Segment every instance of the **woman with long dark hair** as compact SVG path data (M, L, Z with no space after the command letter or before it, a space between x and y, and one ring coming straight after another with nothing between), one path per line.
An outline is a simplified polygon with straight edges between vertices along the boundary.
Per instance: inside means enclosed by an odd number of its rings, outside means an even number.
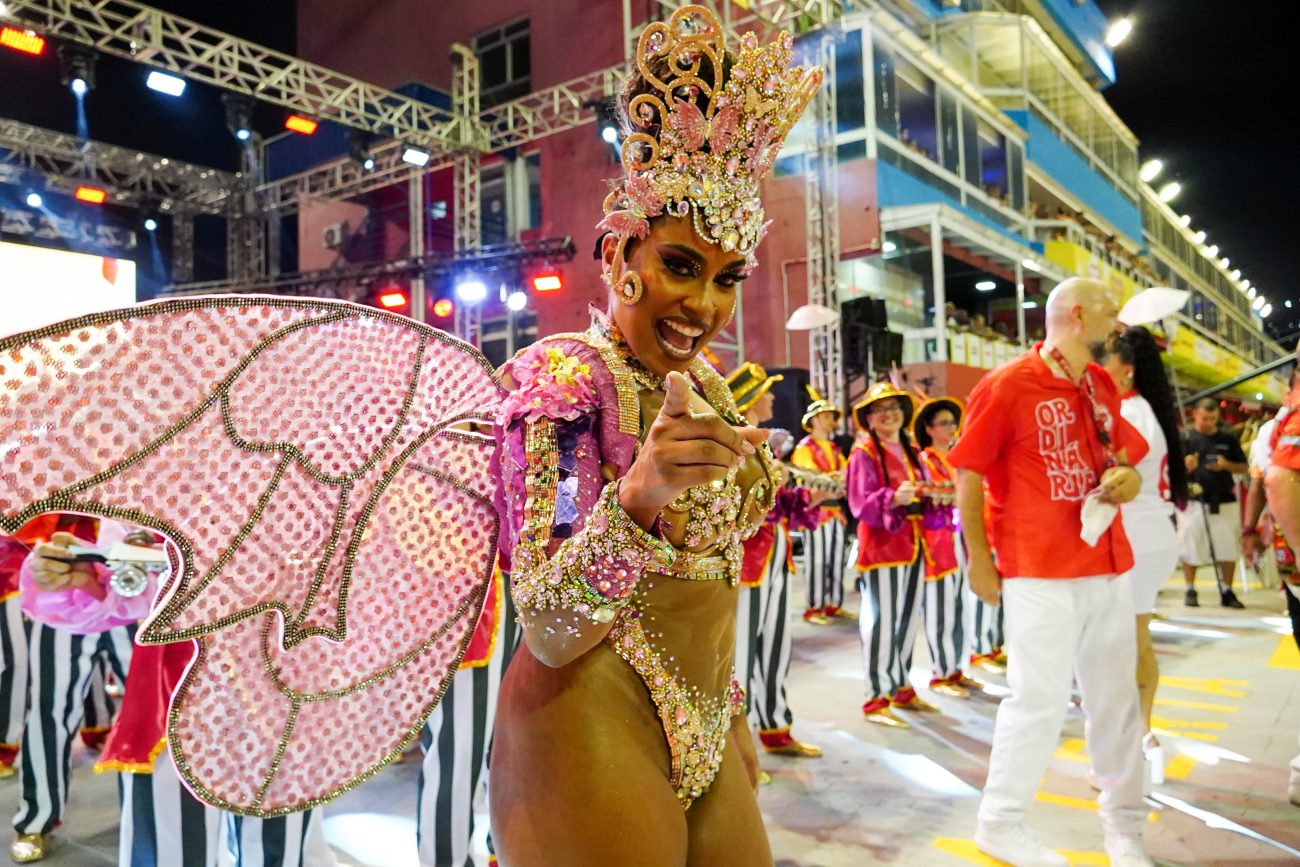
M868 687L863 713L867 721L893 727L908 727L890 708L932 712L938 709L920 698L908 680L924 581L948 575L957 569L956 552L951 543L931 548L926 530L952 526L953 506L926 496L926 486L933 482L906 430L915 409L911 396L888 382L874 384L853 410L855 423L865 435L850 453L846 482L850 509L858 520L858 586L863 598L859 623Z
M1183 507L1188 499L1187 473L1182 454L1177 410L1157 344L1148 329L1135 325L1116 337L1104 365L1123 396L1120 413L1141 433L1148 446L1146 454L1136 455L1130 447L1129 455L1142 479L1140 494L1120 509L1134 556L1134 567L1127 575L1132 590L1137 621L1138 655L1137 678L1145 729L1144 749L1155 770L1163 767L1158 744L1151 730L1151 713L1158 680L1158 665L1148 629L1158 590L1174 571L1178 560L1178 539L1173 523L1174 506Z

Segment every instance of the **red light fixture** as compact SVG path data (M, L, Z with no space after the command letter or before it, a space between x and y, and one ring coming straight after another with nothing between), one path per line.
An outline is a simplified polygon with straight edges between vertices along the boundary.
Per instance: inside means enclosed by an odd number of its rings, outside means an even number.
M318 122L309 118L296 115L290 115L285 122L285 128L291 131L305 135L312 135L318 129Z
M74 197L80 201L93 204L103 204L107 198L107 194L105 190L87 186L79 186L74 193Z
M393 309L403 307L407 302L407 298L405 293L399 290L387 290L379 295L379 301L380 305L387 309Z
M449 299L443 298L435 301L432 308L435 317L443 319L451 317L455 309L454 303Z
M538 292L548 292L561 290L563 286L562 276L557 272L548 272L536 275L532 279L533 289Z
M43 53L46 42L44 38L28 30L22 30L5 25L0 31L0 45L25 53L33 55L39 55Z

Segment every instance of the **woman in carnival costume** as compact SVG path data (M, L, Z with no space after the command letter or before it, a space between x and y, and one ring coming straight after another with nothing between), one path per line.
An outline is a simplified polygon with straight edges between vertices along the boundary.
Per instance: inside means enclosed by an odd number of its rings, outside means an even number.
M720 22L703 7L688 6L643 30L636 52L637 69L622 92L624 180L606 199L602 253L610 307L585 334L553 336L524 351L508 367L514 387L501 414L506 541L512 567L512 591L529 651L516 654L502 684L489 790L494 836L502 865L768 864L772 858L754 792L756 761L733 668L734 633L743 539L757 531L772 503L781 475L762 431L745 425L722 378L698 355L730 320L765 224L758 191L785 137L820 84L821 71L791 67L792 41L788 34L765 46L749 33L735 52L727 52Z
M966 592L964 574L965 555L959 528L944 525L925 529L927 548L938 551L951 546L956 554L957 569L944 575L927 575L924 591L923 608L926 634L933 672L929 688L936 693L962 698L969 697L969 690L983 688L980 682L965 675L962 669L965 639L964 596ZM940 499L955 497L955 470L947 463L946 455L959 433L964 408L961 402L951 397L935 397L922 403L912 424L913 437L926 471L934 483Z
M7 379L0 397L0 440L13 442L0 492L0 532L12 532L43 511L76 511L123 518L166 535L172 571L136 637L139 644L198 642L200 648L172 693L165 742L182 780L203 802L250 817L269 818L303 812L347 792L403 754L447 689L470 643L500 553L526 641L509 666L499 697L489 799L494 837L502 865L765 864L772 860L753 789L755 757L732 668L742 541L762 524L780 478L763 433L743 423L723 379L697 356L728 321L766 224L758 195L785 138L821 83L821 71L794 68L791 36L761 46L751 33L729 53L718 20L704 7L688 6L645 28L625 97L624 179L605 201L603 260L611 307L586 333L550 337L522 353L499 375L477 350L445 333L386 312L323 299L261 296L182 298L92 315L0 339ZM77 462L52 461L54 443L78 443ZM496 420L497 438L480 433Z
M860 625L869 696L862 709L867 720L887 726L908 727L908 723L894 714L890 707L931 712L938 709L921 699L908 681L923 581L948 575L958 567L950 535L937 546L934 531L952 528L953 506L927 489L932 480L906 430L914 411L913 397L887 381L874 384L853 408L854 421L864 434L849 456L847 483L850 509L858 520L858 582L864 604Z

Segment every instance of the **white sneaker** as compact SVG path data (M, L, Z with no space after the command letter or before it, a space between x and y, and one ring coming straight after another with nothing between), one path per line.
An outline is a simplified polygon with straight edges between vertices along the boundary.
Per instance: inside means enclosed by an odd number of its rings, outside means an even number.
M1288 795L1290 803L1296 806L1300 806L1300 780L1293 780L1289 786Z
M1147 856L1143 843L1139 838L1125 834L1107 835L1105 842L1105 850L1110 860L1112 867L1154 867L1154 862Z
M1013 867L1069 867L1068 859L1043 844L1021 824L1012 822L990 823L981 822L978 826L974 838L978 849L984 853L1005 862Z

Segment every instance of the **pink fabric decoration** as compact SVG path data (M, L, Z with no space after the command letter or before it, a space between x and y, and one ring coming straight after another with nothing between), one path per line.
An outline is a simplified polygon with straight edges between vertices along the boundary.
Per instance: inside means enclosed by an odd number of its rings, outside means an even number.
M52 627L83 635L99 633L114 627L134 623L147 616L159 589L151 577L149 588L135 597L122 597L108 588L109 574L103 567L95 566L98 575L107 592L102 600L80 589L41 590L36 586L32 573L31 564L36 555L34 551L25 558L19 572L19 587L22 611L33 619ZM106 546L122 540L128 535L130 529L117 522L102 518L96 546Z
M380 769L415 738L466 650L492 574L499 526L494 504L493 440L465 423L491 424L502 394L490 364L471 347L442 332L371 308L319 299L259 296L175 299L82 318L0 340L0 532L12 532L38 512L130 510L136 522L160 531L176 546L172 575L136 639L146 645L196 638L202 647L173 697L167 737L185 783L204 801L250 815L278 815L330 799Z
M522 419L532 422L545 418L558 421L573 420L597 407L597 398L591 365L551 344L537 343L527 348L508 365L516 386L501 402L498 424L505 428L512 420Z

